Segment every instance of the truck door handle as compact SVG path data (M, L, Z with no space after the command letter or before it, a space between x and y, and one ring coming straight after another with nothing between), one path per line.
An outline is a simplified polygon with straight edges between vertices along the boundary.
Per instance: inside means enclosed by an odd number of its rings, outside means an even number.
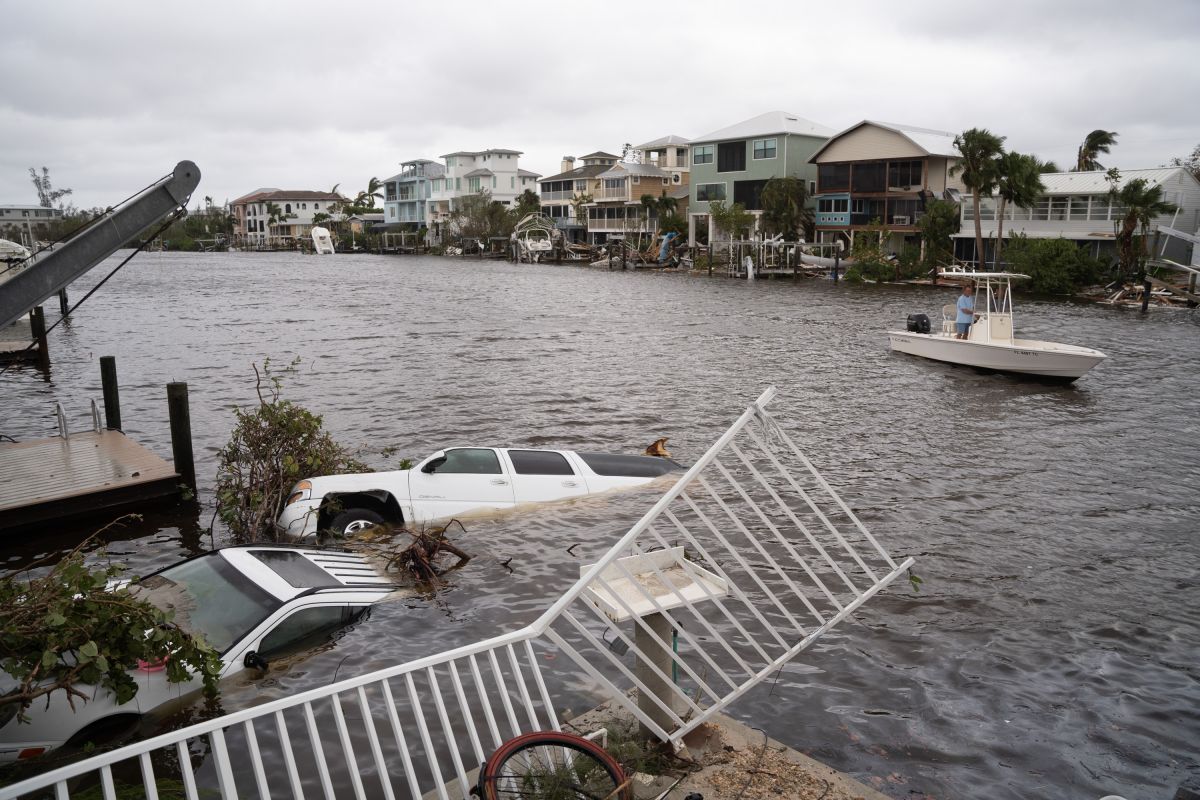
M491 479L490 483L494 485L502 486L508 484L507 480L503 479Z
M574 488L578 486L578 483L574 481L563 481L562 484L565 487Z

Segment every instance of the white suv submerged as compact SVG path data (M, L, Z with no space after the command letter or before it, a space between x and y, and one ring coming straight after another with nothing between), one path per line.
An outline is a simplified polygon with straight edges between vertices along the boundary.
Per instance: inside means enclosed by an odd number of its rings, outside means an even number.
M668 473L681 471L684 467L667 458L536 449L462 447L438 451L408 470L322 476L302 480L294 487L276 526L290 537L305 538L326 530L340 536L380 523L419 523L448 518L481 509L504 509L527 503L552 501L644 484Z
M391 595L398 587L359 554L341 550L261 545L222 548L184 561L144 578L133 587L137 597L174 613L174 622L190 634L201 637L221 654L221 679L251 668L265 669L269 659L308 648L364 617L370 607ZM0 705L0 762L34 757L63 745L105 738L131 729L144 715L174 704L201 690L200 678L174 684L167 681L164 667L145 665L130 671L140 688L132 700L120 705L110 691L96 687L87 702L76 701L73 711L63 690L38 700L28 709L29 723L18 721L16 704ZM11 679L0 671L0 694Z

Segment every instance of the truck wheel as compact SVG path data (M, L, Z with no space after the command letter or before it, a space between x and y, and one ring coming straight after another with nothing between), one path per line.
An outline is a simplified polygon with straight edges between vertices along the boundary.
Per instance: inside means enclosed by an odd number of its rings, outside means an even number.
M330 524L330 530L334 536L341 537L351 535L371 527L383 524L384 520L382 516L373 510L362 508L351 508L343 511L334 517Z

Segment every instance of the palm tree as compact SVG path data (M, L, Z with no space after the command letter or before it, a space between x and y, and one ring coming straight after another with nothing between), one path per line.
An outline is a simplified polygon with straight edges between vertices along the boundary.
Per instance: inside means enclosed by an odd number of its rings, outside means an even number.
M667 195L665 190L663 190L657 202L660 220L665 217L676 213L678 207L678 203L676 199Z
M640 202L645 210L647 226L648 227L651 214L656 213L659 207L659 200L651 194L647 193L641 196Z
M1004 137L995 135L986 129L973 128L955 137L954 144L960 154L960 159L950 170L950 176L961 174L962 182L972 193L976 239L976 264L983 266L983 241L980 214L980 195L991 195L996 188L997 180L997 161L1003 152Z
M1078 150L1077 161L1074 171L1080 172L1101 170L1104 166L1097 161L1098 154L1108 154L1112 146L1116 144L1118 133L1097 129L1087 135Z
M383 185L381 181L376 177L370 177L366 191L360 195L364 198L368 207L375 208L375 199L384 199L383 195L380 191Z
M1116 236L1116 242L1122 278L1125 274L1135 273L1141 279L1144 269L1146 234L1151 223L1157 217L1177 211L1177 206L1163 199L1162 187L1158 185L1151 186L1145 178L1132 179L1120 187L1120 173L1116 168L1109 170L1107 178L1110 185L1110 197L1113 201L1113 212L1123 212Z
M1003 226L1006 207L1009 203L1021 208L1029 208L1045 190L1041 177L1041 162L1034 156L1012 152L1002 153L997 162L997 190L1000 200L997 211L997 239L994 254L994 264L999 268L1001 251L1003 244Z
M266 207L266 211L268 215L268 230L288 220L296 217L295 213L285 213L281 207L272 202L267 202Z
M1062 172L1061 168L1053 161L1041 161L1039 158L1038 163L1038 169L1039 173L1044 174Z
M582 226L586 235L588 226L585 206L593 201L593 196L586 193L577 193L570 202L575 214L576 222Z

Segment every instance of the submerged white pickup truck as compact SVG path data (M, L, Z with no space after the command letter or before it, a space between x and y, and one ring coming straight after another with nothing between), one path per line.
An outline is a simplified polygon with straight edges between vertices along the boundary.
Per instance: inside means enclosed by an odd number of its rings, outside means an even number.
M380 523L409 524L449 518L481 509L502 509L528 503L551 501L643 484L669 473L683 470L682 466L668 458L534 449L465 447L440 450L407 470L312 477L296 483L276 524L283 534L297 538L309 538L322 531L342 536Z

